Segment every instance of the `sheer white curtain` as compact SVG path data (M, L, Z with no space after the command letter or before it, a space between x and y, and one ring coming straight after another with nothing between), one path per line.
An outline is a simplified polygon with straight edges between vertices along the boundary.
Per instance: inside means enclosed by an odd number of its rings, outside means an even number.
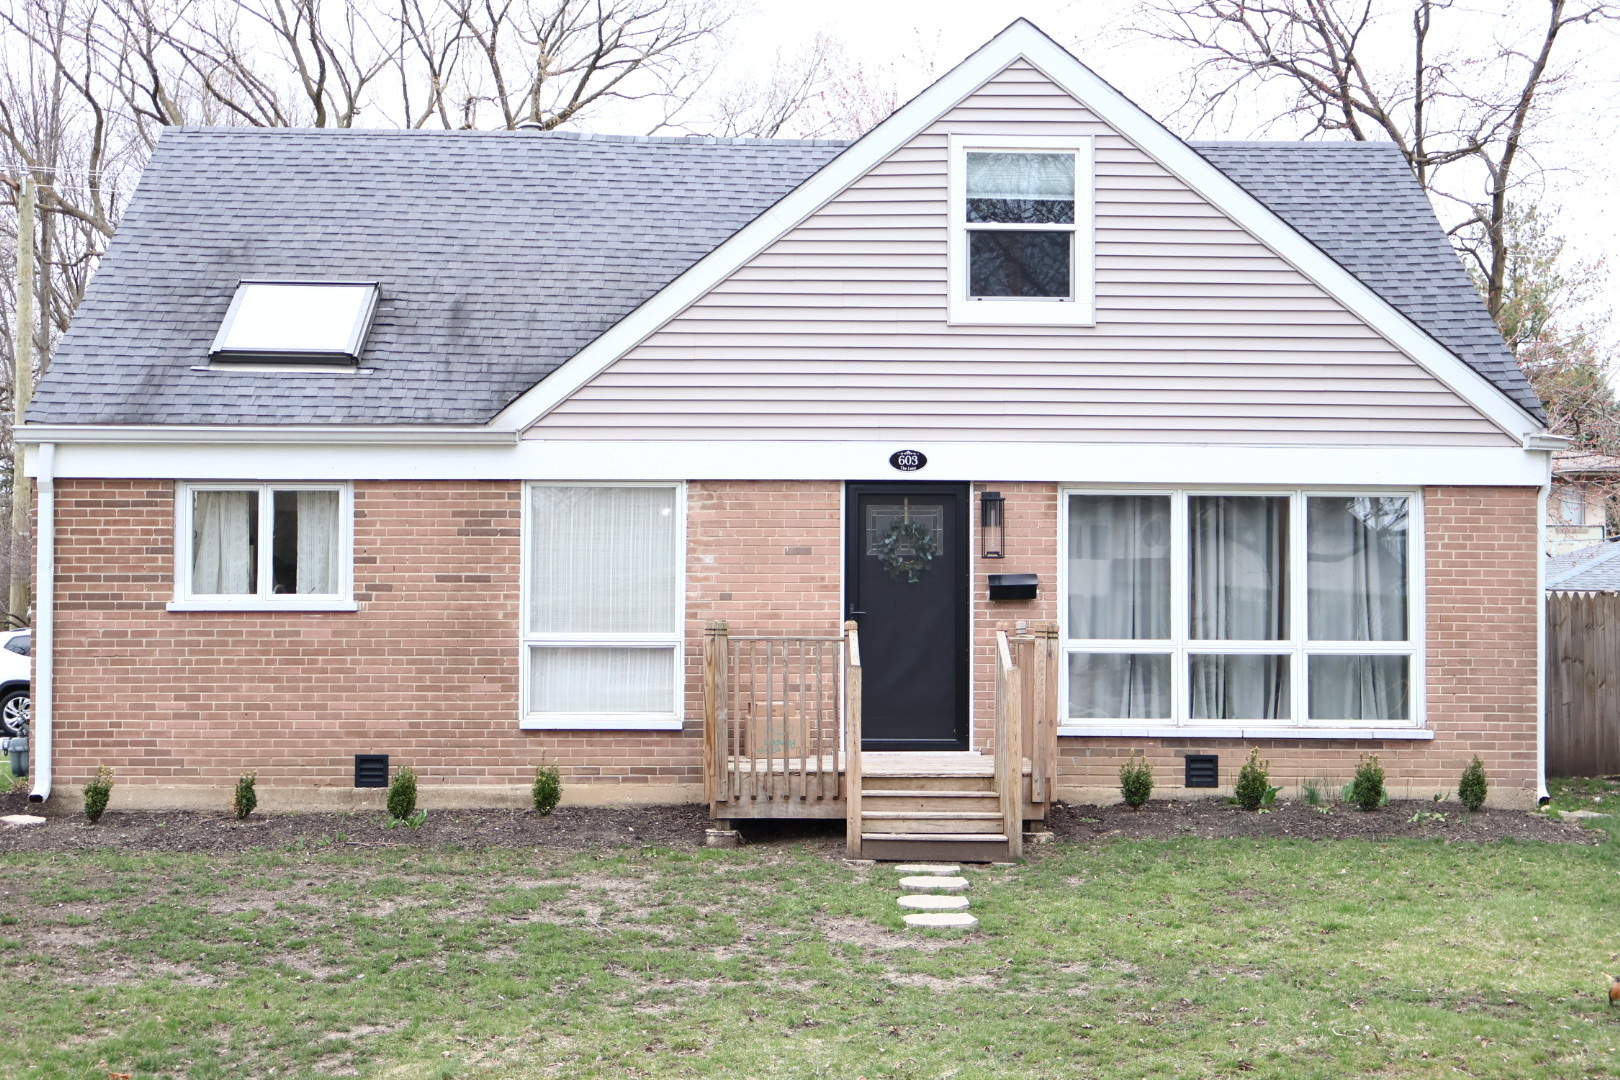
M1409 500L1404 497L1310 497L1307 508L1308 626L1311 641L1407 641L1410 635L1408 586L1409 534ZM1309 715L1315 720L1400 720L1410 718L1410 659L1404 655L1316 655L1309 659Z
M1188 498L1191 554L1191 637L1195 639L1273 641L1287 639L1287 550L1288 498L1279 496L1196 496Z
M1309 637L1317 641L1403 641L1407 639L1408 499L1401 497L1310 497L1307 510L1308 599Z
M1072 719L1168 720L1172 718L1170 691L1170 654L1073 653L1069 657L1069 714Z
M192 540L193 559L191 589L194 594L247 594L255 591L255 538L252 519L257 491L193 491Z
M1287 640L1288 498L1279 496L1195 496L1188 498L1190 538L1190 638L1209 641L1276 641ZM1289 657L1253 654L1195 654L1189 657L1189 704L1191 718L1210 720L1269 720L1289 718Z
M1191 718L1195 720L1278 720L1291 718L1289 673L1292 658L1287 655L1252 654L1194 654L1189 657L1189 702Z
M296 493L297 547L296 592L300 594L331 594L337 591L336 571L338 560L338 528L339 494L331 491L300 491Z
M1309 658L1309 715L1316 720L1405 720L1410 718L1410 658L1404 655L1317 655Z
M1166 496L1104 496L1072 495L1069 506L1069 590L1070 636L1077 639L1102 639L1162 640L1170 638L1170 499Z

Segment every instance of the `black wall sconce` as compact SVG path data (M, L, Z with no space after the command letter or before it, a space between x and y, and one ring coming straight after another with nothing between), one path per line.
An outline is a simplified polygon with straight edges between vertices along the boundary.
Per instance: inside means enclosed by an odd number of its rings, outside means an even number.
M1005 500L999 492L986 491L981 494L981 531L982 557L988 559L1000 559L1005 557Z

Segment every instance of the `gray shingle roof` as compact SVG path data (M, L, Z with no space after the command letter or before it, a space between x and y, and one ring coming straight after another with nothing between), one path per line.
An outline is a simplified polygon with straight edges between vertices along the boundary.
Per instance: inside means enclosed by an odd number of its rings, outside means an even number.
M1195 149L1406 316L1539 419L1541 407L1435 218L1434 212L1401 153L1392 144L1364 142L1192 142Z
M827 141L651 139L526 132L308 131L184 128L165 132L114 241L27 415L34 423L283 424L482 423L838 154L845 144ZM1523 405L1535 403L1398 153L1368 144L1197 143L1198 151ZM358 374L199 371L239 278L378 280L383 295Z
M31 422L220 424L243 423L482 423L836 155L845 143L749 140L635 139L528 132L425 132L172 129L161 138L126 217L27 415ZM378 281L382 298L362 357L369 374L199 371L239 279L247 277Z
M1544 587L1550 591L1594 591L1609 592L1620 591L1620 543L1609 542L1591 545L1558 555L1546 557Z

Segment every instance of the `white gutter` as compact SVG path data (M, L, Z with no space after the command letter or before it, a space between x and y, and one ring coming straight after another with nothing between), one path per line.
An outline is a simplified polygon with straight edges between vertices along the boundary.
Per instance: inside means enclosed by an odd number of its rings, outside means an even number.
M37 513L35 607L31 649L34 667L31 689L31 771L33 783L29 798L33 802L43 802L50 796L52 785L52 733L51 710L53 682L53 646L55 566L54 473L55 444L39 444L36 469Z
M1536 541L1536 678L1535 693L1537 720L1536 759L1537 805L1544 805L1551 800L1546 783L1546 765L1545 760L1547 703L1546 698L1547 673L1546 668L1546 634L1547 602L1545 588L1546 567L1545 542L1547 507L1550 491L1550 457L1549 453L1549 477L1538 490L1537 506Z
M309 425L84 425L32 423L16 427L13 438L22 443L45 443L179 444L248 442L254 444L330 445L337 444L428 446L439 445L513 445L522 433L512 430L500 430L481 425L404 426L396 425L313 426Z

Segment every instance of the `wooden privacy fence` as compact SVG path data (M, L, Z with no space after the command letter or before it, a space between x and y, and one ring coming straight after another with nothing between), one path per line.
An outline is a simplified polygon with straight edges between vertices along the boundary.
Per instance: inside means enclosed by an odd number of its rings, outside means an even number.
M1546 767L1549 776L1596 776L1620 773L1620 593L1559 593L1547 594Z

